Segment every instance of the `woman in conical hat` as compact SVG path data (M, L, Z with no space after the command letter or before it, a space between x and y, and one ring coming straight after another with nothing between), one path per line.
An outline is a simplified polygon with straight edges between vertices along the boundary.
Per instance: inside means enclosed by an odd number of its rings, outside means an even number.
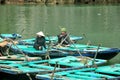
M44 47L46 50L46 42L44 33L41 31L35 34L37 35L34 45L34 48L38 50L43 50Z

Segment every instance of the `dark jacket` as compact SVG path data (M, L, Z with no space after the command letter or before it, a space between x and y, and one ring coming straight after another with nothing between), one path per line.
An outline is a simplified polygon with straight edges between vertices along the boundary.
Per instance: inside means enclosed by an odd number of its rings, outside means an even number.
M60 34L58 36L58 44L64 45L66 45L70 44L70 39L68 34L64 35ZM61 44L61 43L62 43L63 44Z
M37 36L34 44L34 48L38 50L39 50L39 47L41 47L40 51L41 49L42 51L43 47L46 49L46 45L44 44L46 44L45 40L46 42L45 37L41 36L43 37L39 37Z

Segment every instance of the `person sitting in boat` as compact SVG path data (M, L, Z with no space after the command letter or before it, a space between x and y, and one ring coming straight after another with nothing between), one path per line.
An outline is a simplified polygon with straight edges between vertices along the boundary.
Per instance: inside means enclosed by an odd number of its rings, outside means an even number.
M61 32L58 36L57 34L58 40L57 44L59 45L66 46L67 46L71 43L69 35L66 30L66 28L61 28Z
M43 50L44 47L46 50L46 42L44 33L41 31L35 34L37 35L34 45L34 48L37 50Z
M6 46L9 42L5 39L0 38L0 56L4 55L5 50L6 52L7 47L8 46Z

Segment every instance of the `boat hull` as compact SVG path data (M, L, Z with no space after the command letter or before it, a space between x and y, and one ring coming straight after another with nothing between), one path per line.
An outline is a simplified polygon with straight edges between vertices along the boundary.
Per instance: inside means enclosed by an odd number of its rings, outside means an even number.
M18 38L19 38L23 37L19 34L14 33L12 34L0 34L0 37L4 39L9 38L14 40Z
M8 45L8 46L12 52L13 51L15 53L22 53L26 54L30 56L39 56L43 57L42 56L44 57L49 54L50 57L53 58L58 57L73 56L85 56L93 58L104 59L109 60L116 56L119 52L120 50L118 48L114 48L100 47L98 50L98 46L89 46L81 44L73 44L76 45L77 48L76 48L72 45L71 45L67 47L58 47L54 46L50 47L52 46L47 46L47 49L40 50L36 50L33 46L34 45Z
M71 45L67 47L54 47L55 49L64 51L69 53L74 56L86 56L94 58L94 57L100 59L104 59L109 60L116 56L120 51L118 48L111 48L105 47L91 46L86 45L82 44L75 44Z

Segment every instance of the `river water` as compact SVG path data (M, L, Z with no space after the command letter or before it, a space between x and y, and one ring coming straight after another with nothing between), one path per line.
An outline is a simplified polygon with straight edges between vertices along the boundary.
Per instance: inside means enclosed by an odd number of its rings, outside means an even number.
M38 31L42 31L46 34L52 35L56 35L59 34L60 30L60 27L65 27L70 34L78 36L83 36L84 38L83 34L85 34L87 36L82 40L78 42L81 43L85 44L89 41L94 45L102 44L102 46L120 48L120 5L0 5L0 33L18 33L23 35L23 39L30 38L34 37ZM117 56L110 60L108 64L119 63L120 63L120 59L119 61L120 54L117 55Z

